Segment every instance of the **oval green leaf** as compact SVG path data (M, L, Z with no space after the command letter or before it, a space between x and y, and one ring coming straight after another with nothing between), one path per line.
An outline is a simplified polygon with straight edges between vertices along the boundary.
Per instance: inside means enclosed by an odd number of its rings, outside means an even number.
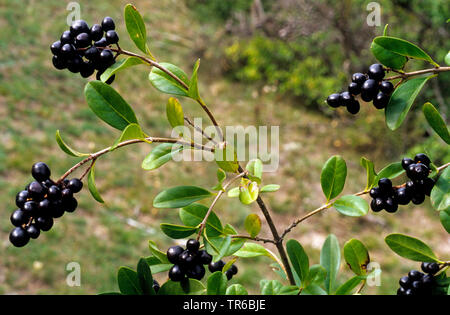
M122 132L120 136L114 143L111 147L110 150L111 151L115 150L120 143L128 140L132 140L136 139L143 140L145 139L145 135L140 126L134 123L128 125Z
M98 191L95 182L95 161L92 165L88 175L88 188L90 192L94 199L100 203L104 203L104 201Z
M406 63L408 59L404 56L395 53L386 49L372 41L371 48L372 53L379 62L385 66L390 68L397 69L402 69Z
M246 289L240 284L234 284L230 286L227 289L225 294L228 295L248 295L248 293Z
M301 282L302 287L306 287L306 280L308 276L309 270L309 260L307 255L300 243L298 241L291 239L286 244L286 249L290 260L293 267ZM298 282L297 285L301 285Z
M207 284L207 295L225 295L227 290L227 278L224 273L220 271L216 271L208 277Z
M149 155L146 156L142 163L141 167L145 170L152 170L156 169L160 167L166 163L172 160L173 156L182 150L183 150L183 146L178 144L166 143L162 143L154 148Z
M241 181L239 188L239 198L242 204L248 205L252 203L258 198L259 190L258 184L245 178L242 178Z
M149 79L152 85L159 91L167 94L183 96L188 96L188 91L185 86L169 75L158 68L154 67L153 68L149 75ZM174 75L180 79L188 88L189 85L189 80L185 72L176 66L172 64L166 63L161 63L161 66L168 70Z
M148 52L148 48L146 42L146 28L142 17L136 8L136 7L131 4L127 4L125 7L124 12L125 26L126 24L127 31L130 37L138 48L143 52L147 54Z
M196 201L204 199L212 196L213 194L207 190L200 187L194 186L179 186L170 188L159 193L155 198L153 202L153 206L157 208L181 208L187 206L192 203Z
M447 232L448 233L450 234L450 209L446 210L444 210L440 212L440 220L442 225Z
M248 162L246 166L246 170L248 171L250 179L259 181L258 183L259 185L262 178L263 168L263 164L261 160L259 159L253 159Z
M160 226L162 231L168 236L174 239L182 239L187 237L193 234L197 231L197 228L195 227L184 226L166 223L161 223Z
M366 170L366 178L367 178L366 182L366 186L365 190L367 190L373 187L374 183L374 180L376 176L377 175L375 171L373 162L369 160L364 157L361 157L360 162L361 166Z
M100 78L102 82L106 82L110 77L114 75L118 72L131 67L134 66L141 64L145 64L145 62L140 58L132 56L131 56L124 59L122 59L116 62L111 66L106 69L100 77Z
M60 135L60 131L58 129L56 132L56 141L57 143L61 149L63 151L67 154L74 157L81 157L88 156L91 154L85 153L81 153L69 147L63 140Z
M179 215L182 222L187 226L196 226L200 225L207 213L209 208L205 206L200 204L194 203L179 210ZM212 211L209 216L207 220L205 228L208 235L212 237L221 235L223 232L223 227L221 222L217 215Z
M425 262L439 262L432 250L428 245L421 241L415 238L406 235L400 234L389 234L385 239L385 241L392 251L393 251L400 256L414 261Z
M138 123L135 115L129 104L111 87L109 85L99 81L92 81L87 83L84 91L87 103L93 112L101 119L114 128L121 130L125 129L129 124Z
M280 185L276 184L269 184L264 186L263 186L260 191L260 193L275 192L279 190L280 189Z
M121 293L127 295L139 295L143 294L143 292L140 286L137 273L133 270L127 267L120 267L118 271L118 282L119 288Z
M411 79L403 83L395 89L390 99L385 112L386 121L387 125L391 130L395 130L400 127L406 117L414 102L417 96L427 81L436 75L431 76L419 77Z
M367 272L367 265L369 264L370 260L369 254L366 248L362 242L356 239L350 239L344 246L343 250L345 259L350 269L357 275L365 275Z
M430 197L431 203L434 209L438 211L450 210L450 167L447 167L441 174L438 179L433 188Z
M335 235L330 234L325 241L321 250L320 257L320 263L325 269L327 273L325 280L325 288L327 293L331 294L334 290L336 279L340 267L340 263L341 257L339 243Z
M193 69L193 73L190 80L189 88L188 93L189 97L195 100L200 100L200 97L198 89L198 71L200 64L200 59L198 59L195 64Z
M438 111L431 103L427 102L428 103L425 103L422 110L427 121L432 128L440 137L440 138L448 144L450 144L450 133L448 128L444 120L441 116Z
M347 167L345 162L343 158L339 156L333 156L323 166L320 179L323 192L327 200L328 201L334 198L339 195L342 191L344 187L347 174Z
M369 207L368 203L362 198L358 196L352 195L346 195L341 197L333 203L334 208L339 212L344 215L354 217L364 216L368 213Z
M249 214L246 218L244 222L244 227L251 237L256 237L259 233L261 229L261 221L258 215L256 214Z
M220 168L226 172L236 173L239 167L239 165L237 161L237 156L235 151L233 147L231 146L226 146L223 148L215 148L214 156L217 164Z
M205 293L206 289L203 284L199 281L194 279L189 279L181 283L169 280L163 284L157 294L160 295L201 295Z
M266 256L270 258L276 262L278 261L276 257L273 256L273 254L260 244L246 242L243 247L233 254L235 256L243 258L251 258L261 256Z
M172 128L174 128L180 126L184 126L184 118L183 109L178 99L171 97L168 101L166 107L166 114L169 122Z
M402 166L400 162L395 162L388 165L381 170L375 178L373 184L374 186L378 185L378 181L382 178L387 178L392 179L397 177L403 174L405 171Z
M143 294L148 295L155 295L156 293L153 287L153 279L151 271L149 266L145 258L141 258L138 263L137 268L137 272L138 278Z
M365 278L366 277L357 276L355 276L348 280L340 286L338 288L335 293L335 295L349 295Z

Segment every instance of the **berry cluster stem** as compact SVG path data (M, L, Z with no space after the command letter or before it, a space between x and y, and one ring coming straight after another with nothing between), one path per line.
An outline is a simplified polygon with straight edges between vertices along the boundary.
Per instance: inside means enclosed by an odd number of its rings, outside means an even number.
M430 73L437 74L441 72L446 72L450 71L450 67L435 67L437 68L426 69L410 72L403 72L401 73L392 69L387 70L395 72L399 73L400 74L384 79L387 80L403 79L407 79L410 77Z

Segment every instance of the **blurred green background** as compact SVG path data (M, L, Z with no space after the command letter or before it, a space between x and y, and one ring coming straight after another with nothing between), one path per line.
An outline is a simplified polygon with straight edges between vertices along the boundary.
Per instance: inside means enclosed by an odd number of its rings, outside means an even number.
M362 156L372 159L378 171L387 163L427 150L437 165L449 160L450 151L428 128L419 107L426 99L439 107L444 116L449 114L449 74L443 74L429 83L401 128L395 134L385 126L383 113L365 103L357 117L340 110L331 110L323 103L328 94L344 89L352 72L365 70L374 60L369 49L372 38L382 33L385 24L389 24L389 34L407 39L422 46L438 63L442 63L448 48L449 23L450 9L447 1L377 1L381 6L381 26L369 27L366 22L368 1L298 0L167 0L151 1L135 0L135 4L146 22L151 50L158 60L177 64L189 74L196 59L201 57L200 86L203 97L222 125L280 125L280 170L265 175L265 183L278 183L283 188L277 193L266 197L280 230L289 225L294 219L324 203L319 181L322 164L332 155L339 154L346 159L349 170L345 193L360 191L365 185L365 174L358 160ZM67 1L0 0L0 204L0 294L93 294L117 289L116 272L120 265L135 267L139 257L150 255L146 241L154 239L163 250L174 243L159 230L160 222L178 222L177 211L152 208L153 197L164 188L181 184L211 187L215 184L215 165L206 162L170 163L156 171L142 172L140 162L151 149L151 145L140 145L116 151L98 161L96 179L106 205L97 204L85 189L80 196L78 210L57 220L53 229L23 248L13 248L7 239L11 226L9 216L15 208L14 197L31 179L30 168L35 161L46 161L56 178L78 161L61 152L53 138L58 128L65 140L80 152L93 152L112 144L118 133L95 117L84 100L83 91L86 80L67 71L57 71L52 67L49 47L66 28ZM355 237L367 244L373 260L381 264L383 286L368 288L367 293L390 294L395 292L398 279L410 269L420 267L391 253L382 239L391 232L405 233L425 240L446 260L450 251L450 238L440 225L438 216L426 202L418 207L406 206L393 216L384 212L356 219L342 216L332 210L310 219L293 231L289 236L300 241L307 250L313 263L318 263L320 247L328 233L336 233L342 246L350 238ZM133 107L147 133L157 136L170 136L170 127L165 118L165 106L168 96L160 94L148 83L148 68L142 67L119 74L113 85ZM79 1L82 16L89 24L98 23L107 14L116 20L121 46L125 49L137 51L127 36L122 17L123 7L128 1ZM277 277L270 269L268 259L238 260L240 272L231 282L242 282L253 294L259 291L259 279ZM243 221L250 212L259 213L256 206L245 207L237 201L224 198L215 208L221 219L243 231ZM81 287L69 287L66 283L66 264L77 261L81 267ZM197 104L182 99L184 110L192 117L204 117ZM409 69L430 67L422 62L414 62ZM343 262L341 281L350 275ZM268 226L263 224L262 236L269 236ZM164 282L167 275L157 274L156 278Z

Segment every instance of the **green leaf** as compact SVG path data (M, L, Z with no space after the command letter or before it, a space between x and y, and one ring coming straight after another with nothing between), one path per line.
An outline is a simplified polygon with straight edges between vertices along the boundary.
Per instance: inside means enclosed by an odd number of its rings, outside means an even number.
M63 151L69 155L72 156L77 157L81 157L88 156L91 154L85 153L81 153L69 147L62 139L60 135L60 131L58 129L56 132L56 139L57 143L61 149Z
M161 229L165 234L174 239L180 239L185 238L193 234L197 231L197 227L193 227L178 225L166 223L161 223L160 225Z
M298 295L299 293L300 288L296 286L292 285L286 285L288 286L284 286L278 291L278 295Z
M138 278L143 294L148 295L155 295L156 293L154 289L153 288L153 279L150 268L147 262L144 258L141 258L138 263L137 268L137 272Z
M340 250L339 243L335 235L330 234L327 238L323 245L320 256L320 264L324 267L327 272L325 283L325 287L328 294L331 294L334 290L336 279L340 266Z
M212 193L207 190L200 187L192 186L176 186L163 191L158 194L155 198L152 205L156 208L181 208L186 206L196 201L204 199L213 195Z
M136 7L131 4L127 4L125 7L124 12L125 26L126 24L127 31L130 37L138 48L143 52L147 54L149 51L148 47L146 43L146 30L144 22L141 16Z
M115 150L120 143L129 140L139 139L141 140L145 139L145 135L140 126L134 123L129 125L122 131L122 132L120 136L114 143L111 147L110 150L111 151Z
M323 166L320 179L323 192L328 201L334 198L339 195L342 191L344 187L347 174L347 167L345 162L342 157L338 156L333 156Z
M224 273L220 271L216 271L208 277L207 284L207 295L225 295L227 290L227 278Z
M214 154L215 160L218 166L226 172L235 173L236 173L239 167L239 165L237 161L237 156L235 151L233 147L229 145L222 148L217 148L216 146Z
M366 169L366 178L367 176L366 185L365 191L373 187L374 183L374 180L376 176L377 175L375 171L373 162L369 160L364 157L361 157L360 162L361 166L365 169Z
M242 203L246 205L253 203L258 197L259 192L259 188L257 183L245 178L241 178L241 182L239 188L239 198Z
M438 211L449 210L450 208L450 167L447 167L440 175L431 192L430 198L433 208Z
M385 239L385 241L392 251L393 251L400 256L414 261L427 262L439 262L432 250L428 245L421 241L415 238L406 235L398 234L389 234Z
M227 223L224 228L223 231L226 235L236 235L238 234L236 230L233 226L228 223Z
M348 280L337 289L335 293L337 295L347 295L351 294L351 291L355 289L365 278L366 277L357 276L355 276Z
M344 215L348 216L357 217L366 215L368 213L369 207L368 203L362 198L358 196L352 195L346 195L341 197L333 203L334 208L339 212Z
M248 293L246 289L240 284L234 284L230 286L227 289L225 294L228 295L248 295Z
M258 215L256 214L249 214L246 218L244 222L244 227L251 237L256 237L259 233L261 229L261 221Z
M189 279L182 282L182 283L169 280L163 284L157 294L160 295L201 295L205 293L206 289L203 284L199 281L194 279Z
M91 109L97 116L108 124L117 129L122 130L126 128L129 124L138 123L135 114L130 106L120 95L120 94L107 84L99 81L92 81L87 83L84 91L87 103Z
M344 257L350 269L357 275L365 275L367 272L367 265L369 264L370 260L369 254L366 248L362 242L356 239L350 239L344 246Z
M388 34L387 33L389 24L386 24L383 31L383 36L387 36Z
M263 170L263 164L261 160L259 159L253 159L248 162L246 166L246 170L248 171L248 176L252 181L256 181L259 185L261 182Z
M239 187L235 187L233 188L229 190L228 189L227 196L231 198L239 197L240 191Z
M417 96L427 81L431 78L435 77L435 75L427 76L414 78L407 81L403 83L395 89L392 95L385 111L386 121L387 125L391 130L395 130L400 127L413 104Z
M440 66L430 58L431 57L419 47L405 40L398 38L386 36L379 36L374 39L373 42L387 50L400 55L411 58L416 59L424 60L438 67Z
M445 57L445 63L450 66L450 50Z
M300 243L298 241L291 239L286 243L286 247L289 258L293 267L301 282L302 287L305 287L305 282L308 276L309 270L309 260L307 255ZM299 285L301 284L296 284Z
M245 239L236 238L232 238L228 235L224 237L210 237L206 236L205 239L206 241L205 246L207 251L214 256L214 261L218 261L224 257L232 255L239 251L239 249L245 244Z
M209 208L200 204L194 203L179 210L179 215L181 220L186 226L190 226L195 227L200 225L207 213ZM223 231L222 223L215 213L212 211L209 216L205 227L207 235L212 237L222 235Z
M163 143L156 146L145 158L142 163L141 167L145 170L153 170L158 168L170 161L171 161L174 155L183 150L183 146L179 144L167 143Z
M223 190L223 186L222 185L224 181L226 178L226 174L221 168L217 169L217 178L218 182L216 186L211 189L215 190Z
M127 267L120 267L118 271L118 283L120 291L122 294L131 295L139 295L143 294L143 292L140 286L137 273L133 270Z
M114 75L118 72L131 67L142 64L146 63L141 59L137 57L131 56L124 59L122 59L116 62L105 70L100 77L100 78L102 82L106 82L110 77Z
M184 126L184 118L183 109L178 99L171 97L168 101L166 107L166 114L171 127L175 128L179 126Z
M429 124L432 128L441 138L444 141L448 144L450 144L450 133L446 124L444 120L441 116L437 110L431 103L428 102L424 104L423 108L423 112L425 117Z
M158 68L153 67L149 75L149 79L151 83L155 88L161 92L168 94L183 96L188 96L188 91L182 84L172 77ZM166 63L160 63L161 66L168 70L182 81L186 86L190 86L189 80L185 72L176 66L172 64Z
M382 178L387 178L392 179L397 177L403 174L405 171L402 166L400 162L396 162L388 165L381 170L375 178L373 184L373 185L377 185L379 180Z
M371 50L376 59L382 64L387 67L395 69L402 69L408 60L405 56L400 55L388 50L374 42L372 42L371 46Z
M447 232L448 233L450 234L450 209L448 209L440 212L440 220L442 224L442 225Z
M194 67L189 86L189 92L188 90L189 97L195 100L200 100L200 97L198 89L198 71L200 64L200 59L198 59L195 64Z
M274 184L268 184L270 185L266 185L261 188L260 193L275 192L279 190L280 189L280 185Z
M145 258L150 268L152 275L155 274L169 271L173 264L169 263L164 263L160 261L157 257L153 256L150 256Z
M100 203L104 203L104 201L98 191L95 182L95 161L92 165L88 175L88 188L90 192L94 199Z
M284 287L283 286L279 281L275 280L261 280L260 282L261 294L264 295L278 295L282 289Z
M163 252L159 250L155 242L153 241L149 241L149 248L153 255L159 259L162 263L168 264L170 263L168 260L166 253Z
M325 281L327 273L326 269L322 266L317 264L312 266L309 269L308 276L304 282L304 287L308 287L311 285L320 285Z
M275 258L273 254L260 244L247 242L248 243L245 243L241 249L234 253L234 257L235 256L243 258L251 258L261 256L266 256L270 258L276 262L278 261L276 257Z
M311 285L302 291L301 295L327 295L327 292L318 285Z

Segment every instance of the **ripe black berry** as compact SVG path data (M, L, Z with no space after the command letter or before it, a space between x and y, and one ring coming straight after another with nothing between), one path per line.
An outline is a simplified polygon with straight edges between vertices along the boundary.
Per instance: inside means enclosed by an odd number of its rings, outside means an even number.
M103 30L100 24L95 24L91 27L90 32L90 36L93 41L97 41L101 39L103 35Z
M394 88L394 85L389 81L382 81L380 84L379 88L381 92L385 93L385 94L389 95L393 92Z
M73 193L77 193L80 192L83 186L83 184L81 180L77 178L72 178L74 179L70 179L68 185L67 183L67 188L71 190Z
M430 172L429 168L423 164L422 163L419 163L415 164L411 164L408 168L407 174L410 179L415 180L421 180L427 178Z
M222 271L222 270L225 265L225 263L221 260L217 261L219 262L211 262L208 266L209 271L212 273L216 272L217 271Z
M30 216L33 216L36 212L38 208L38 204L34 201L28 201L23 205L22 210Z
M39 202L38 207L36 214L39 215L44 215L48 214L51 209L51 201L48 199L43 199L43 200Z
M395 198L399 205L407 205L411 200L411 196L405 187L400 187L402 188L398 188L395 192Z
M439 264L432 262L434 263L423 262L421 265L421 267L422 271L428 274L432 274L432 275L438 272L440 268L439 265Z
M385 75L385 72L383 66L380 64L374 64L369 67L368 74L369 78L374 80L379 81L383 79Z
M51 207L50 214L53 218L57 218L62 217L65 211L62 204L61 200L55 200L57 201L53 201Z
M178 259L179 255L185 250L180 246L171 246L167 251L167 257L170 263L176 264L179 262Z
M30 195L27 190L22 190L24 191L20 191L16 196L16 203L17 207L22 208L24 204L30 196Z
M360 111L360 103L358 101L353 98L350 102L346 107L348 112L355 115L356 114Z
M407 276L402 276L404 277L400 278L399 282L400 286L406 289L407 288L409 288L412 282L410 278Z
M11 232L9 236L9 239L12 244L16 247L22 247L26 245L29 241L30 237L24 228L20 227L15 227Z
M200 263L205 265L210 264L212 260L212 256L205 251L206 250L202 250L198 252L197 256Z
M33 239L37 239L39 237L40 233L40 229L34 224L30 224L27 228L26 226L26 231L30 237L31 238Z
M97 47L104 47L108 46L106 38L102 37L104 38L102 38L94 43L94 46Z
M390 179L386 178L381 178L378 183L378 185L381 191L384 192L389 192L392 188L392 183Z
M372 199L371 204L371 209L375 212L379 212L384 209L385 205L385 203L383 199L381 198L374 198L376 199Z
M73 37L70 32L71 31L64 31L61 36L60 38L60 42L64 45L65 44L72 44L73 42Z
M189 239L186 244L186 247L190 252L195 253L197 252L200 246L200 244L198 240L193 239Z
M96 61L98 60L100 56L100 52L98 48L94 46L93 46L89 48L85 51L85 54L84 54L87 59L91 61Z
M65 199L62 200L62 204L61 206L64 211L69 212L71 212L70 213L75 211L78 205L78 204L77 200L73 197Z
M428 167L430 167L431 161L428 157L428 156L422 153L418 153L414 158L414 162L416 163L420 163L423 164Z
M52 59L52 63L53 65L56 69L61 70L65 69L67 66L67 60L60 56L53 56Z
M397 295L406 295L406 290L402 287L400 287L397 291Z
M422 191L426 194L424 195L430 196L432 190L435 184L435 181L431 178L428 177L423 180L418 181L417 183Z
M31 182L28 187L28 192L33 199L37 200L41 200L46 192L45 189L39 182L35 181L33 182Z
M194 264L196 260L196 254L188 250L185 250L180 254L178 258L179 262L180 265L184 267L185 266L193 265Z
M425 200L425 194L420 192L415 192L417 193L414 193L411 199L412 202L417 205L422 204Z
M61 193L62 199L65 200L71 199L73 197L73 193L70 189L66 188L61 191Z
M73 37L75 37L79 34L83 33L87 33L91 31L90 30L88 24L83 20L75 20L70 27L70 32Z
M169 276L170 280L177 282L178 282L184 279L185 278L185 274L182 269L179 265L173 265L169 271Z
M358 95L361 91L361 85L355 82L351 82L348 86L348 92L352 94L353 95Z
M378 109L382 109L386 108L389 102L390 98L390 96L389 95L382 92L379 92L375 97L373 100L373 105Z
M95 71L95 67L93 62L83 62L83 63L80 70L80 75L84 78L90 77Z
M110 17L105 17L102 22L101 25L104 32L106 32L110 30L114 30L115 29L115 25L114 20Z
M20 209L16 209L12 214L10 218L11 223L15 226L18 227L22 226L23 224L27 224L29 220L30 216L28 213Z
M59 187L55 185L53 185L48 188L47 198L51 200L57 200L61 198L61 191Z
M361 86L367 79L366 75L361 73L354 73L352 76L352 82L356 83Z
M43 231L49 231L52 227L54 222L52 217L42 216L43 217L38 217L35 219L35 223L38 228Z
M403 158L401 164L402 162L402 166L404 170L407 170L409 166L409 165L414 164L414 161L412 159L408 158Z
M81 33L76 36L74 44L76 48L84 48L90 45L91 44L91 40L89 34L87 33Z
M420 280L423 276L424 274L420 272L417 270L412 270L408 273L408 277L413 281Z
M110 30L106 32L105 37L108 44L115 44L119 41L119 37L116 31L114 30Z
M369 193L372 198L377 198L382 196L382 193L379 187L373 187L370 191Z
M341 102L340 95L339 93L336 93L329 95L327 99L327 104L332 107L335 108L341 106Z
M31 171L33 178L40 182L44 181L50 178L51 172L49 168L45 163L41 162L36 162L32 167Z
M204 276L205 274L205 270L204 266L200 264L196 264L191 267L186 271L186 275L188 278L192 278L197 280L201 280Z
M232 264L230 268L229 269L232 274L235 275L238 273L238 269L236 265Z
M231 280L233 276L233 274L229 268L225 273L225 274L227 278L227 280Z
M71 60L70 58L67 63L67 67L72 73L76 73L80 72L83 63L83 59L80 56L76 55L77 56L73 56Z
M398 209L398 205L397 201L392 198L393 197L388 197L385 201L385 210L390 213L395 213Z
M62 44L60 40L59 40L55 42L50 46L51 51L53 54L54 55L59 55L60 53L60 49L61 51Z
M348 106L351 102L353 98L351 94L350 93L346 91L347 92L342 92L340 95L341 105L344 106Z
M368 102L372 101L377 94L378 92L378 82L372 79L367 79L363 84L361 90L361 97L364 101Z
M100 56L100 60L102 64L108 67L109 67L114 60L114 56L111 50L107 49L105 49L101 51Z

